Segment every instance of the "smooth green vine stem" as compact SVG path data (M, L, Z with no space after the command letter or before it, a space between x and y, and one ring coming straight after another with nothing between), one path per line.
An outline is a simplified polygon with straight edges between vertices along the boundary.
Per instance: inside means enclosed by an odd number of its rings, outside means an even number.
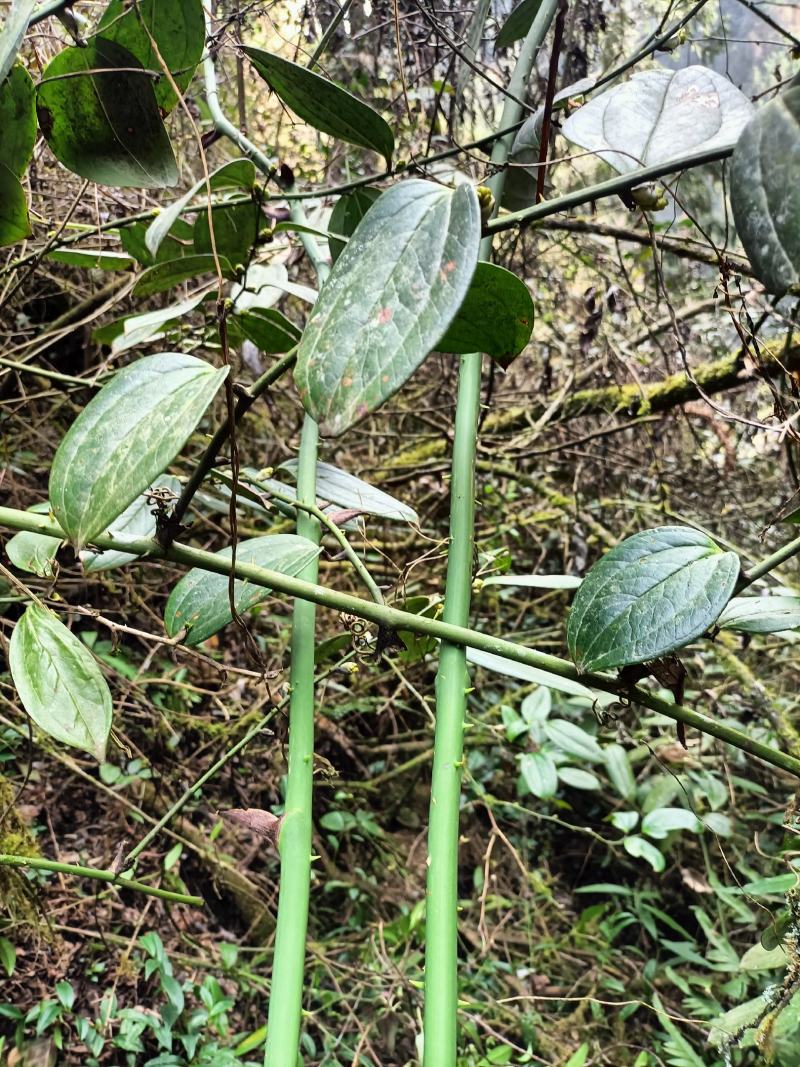
M205 903L201 897L182 894L150 886L143 883L129 880L112 871L58 862L39 857L34 857L0 854L0 865L21 868L40 870L96 880L112 884L116 887L159 898L170 902L202 907Z
M391 630L404 630L497 655L620 697L712 736L800 778L800 759L752 739L736 728L687 707L670 703L637 686L631 686L608 674L581 674L572 662L489 634L366 600L258 566L238 562L233 569L229 561L211 552L178 543L165 550L154 540L147 538L110 537L106 534L95 537L91 544L99 549L122 551L134 556L169 560L180 565L227 576L233 570L236 577L277 593L310 601L338 612L350 614ZM37 533L62 540L67 539L64 531L46 516L0 506L0 526ZM800 554L800 544L794 554Z
M436 681L436 717L428 840L428 863L426 909L425 988L423 1031L423 1067L455 1067L457 1058L458 972L457 938L459 813L463 762L463 737L468 681L466 650L461 644L442 642ZM456 410L452 467L449 547L443 619L446 624L468 626L471 599L474 541L476 445L481 391L481 353L471 353L461 357ZM544 0L523 43L509 86L499 127L511 127L521 118L527 86L538 51L557 10L559 0ZM495 142L491 161L504 169L513 139L510 133ZM501 201L506 171L502 168L490 183L497 206ZM480 257L491 258L492 235L481 241Z
M314 710L315 604L297 599L293 611L291 654L288 765L285 811L279 837L281 867L278 912L265 1055L265 1067L296 1067L298 1058L312 853L312 804L314 761ZM302 504L315 504L318 431L316 423L307 414L303 426L297 476L297 497ZM305 511L297 511L297 533L318 545L320 538L320 525L316 517ZM315 559L301 573L306 580L316 581L319 562Z

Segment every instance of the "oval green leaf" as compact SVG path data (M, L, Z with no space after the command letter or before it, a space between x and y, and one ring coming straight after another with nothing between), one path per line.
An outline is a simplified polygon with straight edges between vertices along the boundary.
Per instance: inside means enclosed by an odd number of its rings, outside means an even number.
M165 626L168 634L173 637L186 627L188 632L184 642L189 645L199 644L228 624L232 619L229 600L227 576L192 568L177 584L170 595L165 610ZM236 555L237 562L252 564L283 574L293 576L301 572L319 553L319 548L301 536L286 534L282 535L267 535L238 543ZM270 596L268 589L237 579L234 584L234 600L238 613L244 613ZM222 559L230 559L232 548L228 547L215 554Z
M551 798L556 794L558 786L558 775L556 766L552 759L547 753L541 751L532 753L525 753L520 760L520 771L527 788L532 794L541 799Z
M509 366L513 360L528 344L534 324L534 305L526 285L509 270L487 262L479 262L464 301L445 334L435 346L439 351L453 353L483 352L489 355L504 367Z
M746 126L734 150L731 167L730 198L737 231L757 277L771 293L780 294L800 280L800 187L797 176L800 165L800 86L780 95L761 108Z
M548 719L544 724L544 731L551 744L561 751L575 757L598 763L603 761L603 752L595 738L576 724L564 719Z
M602 784L596 775L584 769L568 766L558 768L558 778L567 785L573 788L583 790L599 790Z
M690 528L664 527L628 537L592 567L578 590L568 620L567 637L570 654L581 671L587 672L649 661L681 647L698 637L716 621L732 594L739 571L739 559L733 552L723 552L708 536Z
M316 493L318 498L346 509L351 509L388 519L414 523L418 521L417 513L411 508L385 492L330 464L318 461L316 468ZM295 458L281 464L278 469L287 471L296 477L298 462Z
M603 751L606 767L606 771L612 784L620 796L627 801L632 800L636 792L636 783L631 766L628 754L624 747L616 742L605 746Z
M60 539L22 530L13 536L6 544L6 553L10 561L19 569L46 579L55 578L56 570L53 564L61 543ZM46 502L32 506L29 511L36 514L50 514L50 504Z
M664 839L671 832L678 830L689 830L693 832L699 832L702 828L698 817L692 812L684 808L670 807L656 809L644 815L641 828L642 832L655 839Z
M36 94L33 80L25 68L16 64L0 87L0 157L5 165L18 179L22 176L32 156L36 138Z
M50 503L58 521L78 550L108 527L144 489L148 487L182 449L227 374L228 368L216 369L196 357L175 353L163 353L141 359L117 373L88 404L65 436L56 453L50 473Z
M188 88L201 57L205 41L205 26L201 0L138 0L134 8L128 0L111 0L98 25L98 32L103 38L114 41L132 53L145 69L160 73L154 84L155 97L159 106L166 114L177 104L178 98L163 70L160 54L181 94Z
M522 0L513 9L505 22L495 40L495 47L504 48L527 35L539 10L542 0Z
M296 346L301 336L301 330L274 308L254 308L240 312L234 311L228 319L228 331L233 343L238 344L244 339L248 339L262 351L269 354L278 354L287 352Z
M645 859L656 873L660 873L665 869L666 863L664 856L654 845L638 835L623 838L622 845L632 857Z
M13 630L9 650L9 665L13 681L23 706L30 717L44 732L64 743L88 752L101 762L105 759L106 747L112 719L112 699L106 682L90 651L46 607L31 603Z
M37 106L39 125L53 153L63 165L73 172L98 183L117 187L160 188L174 185L177 180L177 169L171 146L159 113L150 75L139 69L142 65L125 47L96 36L83 47L69 47L58 53L45 69L38 89Z
M154 479L152 486L134 500L112 523L105 534L111 537L118 536L132 539L152 537L156 531L156 509L154 505L153 491L166 502L177 499L182 487L178 479L170 475L161 475ZM79 553L85 574L94 573L122 566L139 558L132 554L114 550L107 550L99 552L89 550Z
M594 98L571 115L563 124L563 134L569 140L594 153L622 174L640 167L666 163L690 153L733 146L752 115L753 107L748 98L726 78L705 67L693 65L675 70L655 69L636 73L629 80Z
M391 159L394 149L394 137L391 129L380 115L346 90L304 67L257 48L243 47L243 51L251 60L257 71L286 105L305 122L321 132L331 135L339 139L377 152L386 160L387 168L391 167Z
M800 597L773 595L761 597L738 597L731 600L718 619L718 627L748 633L771 633L800 628Z
M337 261L315 304L299 347L295 378L306 408L328 434L339 435L361 417L378 407L404 384L444 334L464 300L476 266L480 236L480 213L474 189L463 185L453 191L420 179L399 183L383 194L367 212Z

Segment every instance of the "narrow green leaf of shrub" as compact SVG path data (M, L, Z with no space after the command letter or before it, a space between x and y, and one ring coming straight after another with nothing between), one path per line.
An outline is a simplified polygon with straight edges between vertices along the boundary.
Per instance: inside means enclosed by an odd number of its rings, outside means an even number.
M150 311L137 315L128 316L121 322L122 328L111 341L112 354L118 354L156 340L163 336L163 329L170 324L185 320L213 291L206 288L183 301L154 311Z
M757 277L771 293L780 294L800 280L800 188L796 179L800 165L800 85L778 96L757 111L745 128L735 147L731 163L730 196L737 231Z
M11 5L11 9L7 15L0 33L0 83L4 80L12 66L26 33L30 19L36 7L37 0L16 0Z
M252 308L251 310L235 311L228 319L229 336L235 345L247 338L263 352L270 354L284 353L296 346L301 336L301 330L274 308Z
M141 297L153 295L168 290L185 281L195 279L203 275L216 273L216 262L214 256L209 254L195 254L182 256L174 259L156 263L142 272L133 290L134 295ZM231 279L236 277L236 271L225 257L219 256L219 264L224 277Z
M625 800L631 800L636 794L636 783L630 763L628 753L622 745L613 743L604 747L603 753L606 765L606 770L613 786L621 797Z
M212 191L227 188L238 188L248 191L253 189L255 182L255 165L248 159L237 159L224 163L210 174L208 183L203 179L197 182L184 194L161 211L147 229L145 235L145 246L151 255L155 256L161 244L192 200L210 186Z
M156 517L152 494L152 490L157 490L166 497L166 502L176 499L182 488L180 480L170 475L162 474L153 479L153 484L133 501L110 525L106 535L134 539L154 536L156 531ZM80 553L80 559L85 573L95 573L115 568L136 560L137 556L119 551L107 550L100 552L87 550Z
M18 178L22 176L32 156L36 138L36 92L32 78L25 68L16 64L0 87L0 157L5 165Z
M162 188L175 185L178 175L172 149L159 113L150 75L139 69L140 63L128 50L111 41L95 36L83 47L68 47L57 54L45 69L37 92L37 113L40 127L53 153L63 165L73 172L98 183L117 187Z
M594 762L603 762L603 752L595 738L576 724L564 719L550 719L544 723L545 733L552 744L565 753Z
M698 833L702 828L699 820L695 814L683 808L659 808L644 815L641 828L642 832L655 839L661 839L666 838L667 834L676 830L689 830Z
M305 122L320 131L352 144L376 151L386 160L387 168L391 166L391 159L394 148L394 138L391 128L378 113L347 91L304 67L257 48L244 47L243 51L251 60L257 71L286 105Z
M550 688L555 691L585 698L601 707L615 702L618 698L611 694L592 689L575 680L559 676L547 671L514 661L504 657L474 649L468 648L465 653L468 662L503 675Z
M495 47L503 48L526 36L531 27L541 5L542 0L522 0L513 9L501 29L495 40Z
M90 651L46 607L31 603L13 630L9 650L9 665L13 681L26 712L43 731L61 742L91 753L101 763L104 759L112 718L112 699L106 682Z
M381 490L372 486L358 478L328 463L318 462L316 468L316 489L318 498L337 505L345 509L352 509L387 519L414 523L418 522L418 516L414 509ZM281 464L278 469L287 471L296 477L297 459L291 459Z
M740 597L732 598L718 619L718 627L748 633L770 633L800 628L800 597L775 595L760 597Z
M573 788L584 790L599 790L601 786L600 780L591 772L579 768L568 766L558 768L558 778L567 785Z
M593 98L568 117L561 128L567 139L592 152L621 173L671 161L689 153L733 146L753 113L753 107L748 98L726 78L703 66L694 65L674 70L657 69L637 72L627 81Z
M505 586L546 589L569 590L577 589L583 579L576 576L563 574L553 575L517 575L505 574L503 575L491 575L482 580L482 586Z
M663 855L654 845L638 835L623 838L623 846L630 855L636 858L642 858L646 860L655 872L660 873L665 869L666 863Z
M170 595L165 610L165 627L171 638L185 628L189 631L184 643L195 645L205 640L228 624L232 619L228 594L228 577L193 568L177 584ZM236 555L238 562L252 564L286 575L295 576L318 555L320 549L304 538L296 535L283 534L263 536L238 543ZM236 580L234 597L237 612L244 613L270 596L270 591L260 586L254 586L246 581ZM231 548L227 547L216 554L220 559L231 559Z
M526 285L512 273L504 268L487 262L479 262L464 301L445 334L435 346L438 351L453 353L483 352L495 359L506 368L528 343L534 324L534 305Z
M14 945L5 937L0 937L0 962L8 977L12 976L14 972L16 964L16 950Z
M128 254L110 251L93 251L85 249L63 248L47 252L46 258L53 261L80 267L84 269L98 269L106 271L123 270L128 270L134 267L134 260Z
M26 239L31 233L26 195L20 182L10 170L0 161L0 247L12 245Z
M49 537L45 535L22 531L13 536L6 544L6 553L10 561L19 569L46 579L54 578L55 570L53 564L61 543L61 539ZM38 514L50 514L50 504L46 502L29 507L30 512Z
M205 27L201 0L137 0L135 7L125 0L111 0L96 29L103 38L112 40L132 53L145 69L161 74L155 82L155 95L159 106L167 113L177 104L178 99L164 72L159 53L181 93L188 88L202 53L205 41Z
M117 373L88 404L69 430L56 452L50 475L50 503L58 521L78 550L107 528L143 490L149 486L182 449L227 374L227 368L217 369L195 357L174 353L163 353L141 359Z
M364 216L375 201L381 195L381 191L372 187L368 186L363 188L357 188L352 192L339 197L332 211L328 225L330 234L337 234L347 238L351 236ZM332 261L335 262L346 246L346 242L329 236L329 247Z
M538 798L545 799L552 797L556 794L558 786L558 777L556 765L547 753L541 751L532 753L525 753L520 760L520 770L524 781L529 791Z
M479 208L475 191L466 185L450 190L426 181L412 180L397 184L382 195L364 216L332 271L309 318L298 352L295 379L305 406L326 433L337 435L392 396L415 371L445 332L466 295L477 261L480 232Z
M723 552L708 536L688 527L663 527L628 537L592 567L577 592L568 620L567 637L570 654L581 671L592 671L649 661L681 647L704 633L717 619L732 594L739 571L739 559L733 552Z

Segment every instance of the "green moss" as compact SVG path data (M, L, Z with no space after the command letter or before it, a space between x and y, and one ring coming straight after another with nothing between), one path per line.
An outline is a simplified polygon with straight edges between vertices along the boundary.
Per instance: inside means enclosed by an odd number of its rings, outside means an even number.
M0 866L0 918L7 919L15 923L26 923L39 929L43 925L38 915L34 896L28 880L21 870ZM0 777L0 815L4 815L0 830L0 853L12 855L35 856L40 854L36 841L14 807L14 788L4 778Z

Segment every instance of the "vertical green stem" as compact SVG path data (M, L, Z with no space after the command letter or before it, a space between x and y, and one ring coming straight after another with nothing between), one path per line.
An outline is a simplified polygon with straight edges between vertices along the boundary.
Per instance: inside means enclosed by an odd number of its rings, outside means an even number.
M314 737L314 702L315 604L297 599L293 607L287 785L285 811L279 841L281 866L279 902L265 1056L266 1067L297 1067L311 870ZM315 422L307 415L303 426L297 476L297 496L300 503L315 504L318 429ZM314 515L298 510L297 533L319 544L320 526ZM316 582L318 567L316 559L303 570L302 578Z
M467 688L469 684L465 648L442 641L436 684L436 720L429 827L426 929L424 1033L424 1067L455 1067L457 1058L457 1006L458 1000L457 929L459 812ZM451 490L450 536L443 620L466 627L469 622L474 544L474 473L481 380L481 353L472 353L461 357L455 424ZM523 98L539 47L556 12L559 0L543 0L534 22L523 43L511 81L499 128L515 125L521 116L521 108L514 98ZM506 163L514 133L495 143L491 161L502 164ZM500 203L506 172L500 171L491 184L495 200ZM492 237L481 242L480 256L486 260L491 255Z

